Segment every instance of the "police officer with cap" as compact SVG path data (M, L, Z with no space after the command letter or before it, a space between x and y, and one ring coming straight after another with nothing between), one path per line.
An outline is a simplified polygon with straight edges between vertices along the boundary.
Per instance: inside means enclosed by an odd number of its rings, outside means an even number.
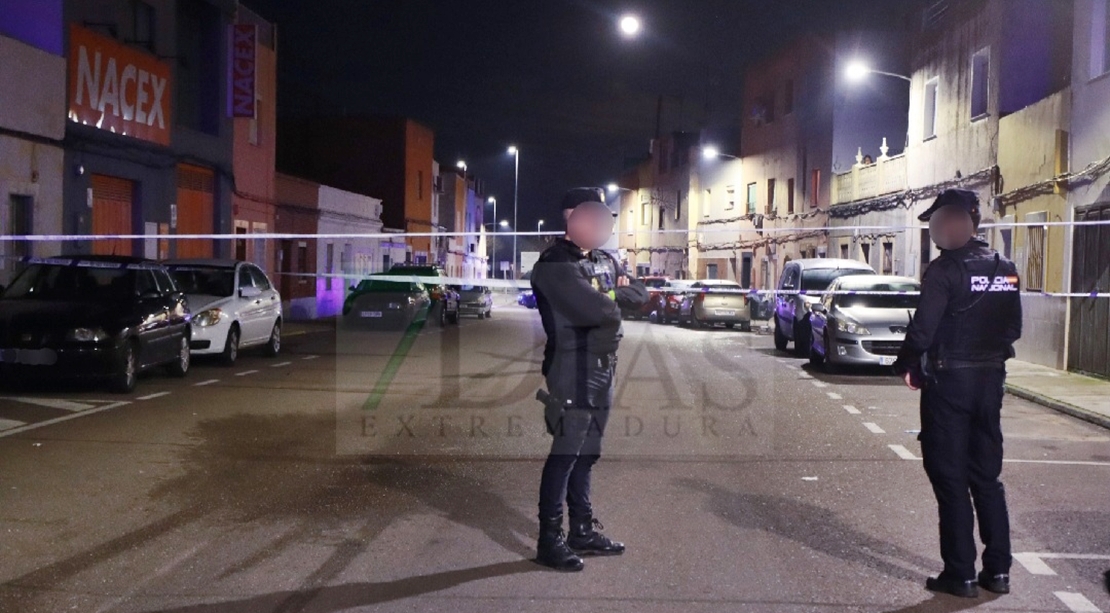
M1009 593L1009 571L1012 563L1009 521L1001 475L1004 443L1000 423L1006 360L1014 356L1012 345L1020 337L1022 321L1018 274L1014 265L976 237L980 220L978 196L969 190L951 189L942 192L919 220L928 221L931 238L942 251L924 273L920 300L894 367L911 390L920 390L921 442L924 467L938 502L941 557L945 563L942 574L925 582L928 590L971 598L978 597L978 587L1000 594ZM975 514L984 546L981 572L976 575Z
M590 497L591 471L601 454L601 444L613 398L617 348L622 337L622 309L637 310L649 300L644 284L632 278L611 255L600 249L612 235L615 221L600 189L582 188L567 192L561 206L567 234L542 253L533 269L531 281L546 337L542 370L547 384L546 393L541 391L546 407L545 418L553 442L542 472L539 502L540 533L537 545L537 562L561 571L579 571L584 565L580 555L616 555L624 552L624 545L601 534L602 525L595 519ZM565 500L569 516L569 535L563 532L563 504Z

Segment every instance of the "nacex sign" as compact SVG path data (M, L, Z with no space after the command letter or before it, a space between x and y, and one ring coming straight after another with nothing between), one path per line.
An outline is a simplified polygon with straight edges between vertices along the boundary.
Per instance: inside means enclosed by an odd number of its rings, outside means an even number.
M250 24L234 24L231 29L231 46L229 62L229 104L230 116L238 118L255 118L256 78L256 52L257 26Z
M171 129L171 70L169 66L149 55L77 25L71 25L68 74L69 88L69 120L104 130L164 145L170 145Z

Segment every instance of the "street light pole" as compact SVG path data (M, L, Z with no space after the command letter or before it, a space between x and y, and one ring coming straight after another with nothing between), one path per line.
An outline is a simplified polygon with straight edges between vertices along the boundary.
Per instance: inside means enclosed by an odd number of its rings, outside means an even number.
M492 239L492 256L491 273L493 278L497 278L497 272L496 268L497 264L496 256L497 246L497 228L496 223L497 217L496 208L497 202L496 198L491 196L487 201L493 205L494 231Z
M513 241L513 250L512 254L513 260L511 268L515 278L517 267L518 247L516 229L518 227L518 209L519 187L519 170L520 150L515 146L510 146L508 153L514 156L514 207L513 226L514 230Z
M540 234L542 231L542 227L544 224L544 220L540 219L537 223L537 234Z

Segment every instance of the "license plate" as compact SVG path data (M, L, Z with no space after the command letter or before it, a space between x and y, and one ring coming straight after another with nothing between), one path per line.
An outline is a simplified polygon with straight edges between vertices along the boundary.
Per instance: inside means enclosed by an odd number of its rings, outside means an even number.
M5 362L10 364L14 364L36 366L51 366L57 363L57 355L55 351L51 349L0 349L0 362Z
M896 358L892 356L888 357L884 356L885 357L880 357L879 362L880 360L880 365L885 366L889 366L893 365L896 360Z
M717 309L714 313L718 316L735 316L735 310L729 310Z
M366 318L381 318L384 314L380 311L364 311L360 313L361 317Z

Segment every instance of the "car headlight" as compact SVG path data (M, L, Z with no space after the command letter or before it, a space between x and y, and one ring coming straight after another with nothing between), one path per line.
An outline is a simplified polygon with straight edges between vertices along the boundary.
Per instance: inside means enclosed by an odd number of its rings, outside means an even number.
M836 323L839 331L857 335L870 335L870 331L865 327L857 323L838 319Z
M68 331L66 337L68 341L85 343L105 341L110 337L105 330L101 328L76 328Z
M193 317L193 323L199 327L208 327L216 325L222 320L222 310L218 308L213 308L201 312Z

